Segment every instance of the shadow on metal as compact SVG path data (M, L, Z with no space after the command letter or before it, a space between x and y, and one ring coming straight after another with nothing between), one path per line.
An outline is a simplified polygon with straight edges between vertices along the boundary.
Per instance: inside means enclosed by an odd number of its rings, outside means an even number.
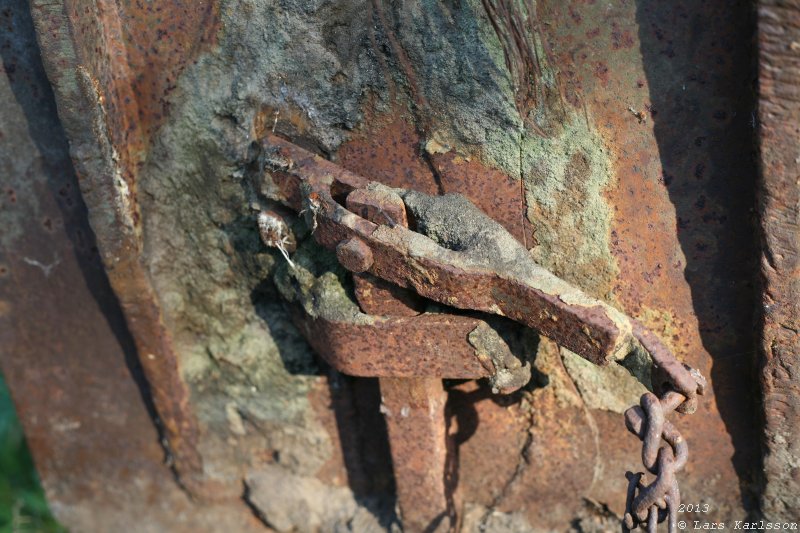
M650 113L663 169L663 181L676 212L677 237L686 259L684 275L690 288L694 311L697 317L702 344L712 358L711 382L719 411L736 451L731 460L739 479L743 506L752 512L756 504L754 484L760 462L756 412L758 390L755 378L756 346L754 313L757 303L756 283L758 271L754 213L757 175L755 160L755 12L750 2L680 3L637 0L636 10L642 59L651 101Z

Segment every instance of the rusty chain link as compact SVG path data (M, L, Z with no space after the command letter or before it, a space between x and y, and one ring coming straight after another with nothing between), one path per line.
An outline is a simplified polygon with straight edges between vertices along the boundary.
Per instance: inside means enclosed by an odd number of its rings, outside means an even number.
M660 398L650 391L641 396L640 405L629 408L625 413L625 421L627 429L642 441L642 462L646 470L656 477L649 485L644 482L645 473L641 472L637 473L627 472L628 484L626 507L623 523L626 530L630 531L638 527L645 527L648 533L656 533L658 524L667 520L669 533L677 533L677 518L680 501L680 493L676 475L684 466L688 458L688 445L675 426L666 419L667 415L681 407L688 398L684 395L673 390L667 390L661 394ZM697 370L684 367L689 371L697 386L697 394L703 394L707 381Z

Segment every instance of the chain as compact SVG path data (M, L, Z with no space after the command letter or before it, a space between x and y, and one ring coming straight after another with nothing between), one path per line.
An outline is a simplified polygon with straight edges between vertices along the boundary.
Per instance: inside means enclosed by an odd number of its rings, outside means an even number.
M645 484L645 474L641 472L637 473L627 472L628 486L626 509L623 524L628 532L637 527L645 527L648 533L656 533L658 524L667 520L669 533L677 533L677 518L680 501L680 493L676 475L684 466L688 458L688 445L674 425L667 420L666 416L680 407L688 398L683 394L670 390L663 393L660 398L650 391L641 396L640 405L629 408L625 413L626 428L642 441L642 462L646 470L655 476L654 482ZM706 385L705 379L697 370L689 369L691 375L697 384L697 391L701 395Z

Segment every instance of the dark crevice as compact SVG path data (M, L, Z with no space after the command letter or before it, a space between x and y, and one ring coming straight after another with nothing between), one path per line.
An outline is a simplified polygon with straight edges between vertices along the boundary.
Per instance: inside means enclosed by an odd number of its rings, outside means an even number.
M491 515L502 503L508 496L515 485L530 465L529 452L534 442L533 433L532 429L534 424L533 416L530 416L526 430L526 437L521 449L518 462L514 471L497 495L492 499L480 521L482 530L485 530L489 519Z
M242 481L243 489L241 499L244 504L258 521L271 530L273 530L275 526L271 525L256 504L250 499L250 489L246 482Z

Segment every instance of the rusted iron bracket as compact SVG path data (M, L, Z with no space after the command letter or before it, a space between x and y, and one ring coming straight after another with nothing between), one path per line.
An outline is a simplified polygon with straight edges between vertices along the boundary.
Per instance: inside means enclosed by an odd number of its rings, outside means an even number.
M530 369L518 363L509 363L510 358L517 362L510 349L489 354L469 343L470 334L490 326L483 320L466 316L432 313L409 317L361 315L350 320L327 316L312 316L303 309L294 308L294 319L311 345L332 367L345 374L360 377L428 377L433 375L456 379L502 378L502 372L514 373L513 383L507 378L493 388L502 393L510 393L524 385L530 377Z
M350 375L379 377L382 400L381 409L386 419L396 480L399 505L405 531L448 531L458 527L457 498L447 474L447 448L445 408L447 397L441 378L473 379L487 377L496 393L509 393L526 384L530 378L530 364L505 341L490 322L483 318L426 310L425 302L414 294L367 274L358 274L366 262L362 259L367 253L358 241L346 240L335 249L338 259L352 271L358 308L354 302L341 298L342 287L324 274L318 278L310 272L317 270L313 257L302 256L278 275L278 288L286 299L293 303L295 321L316 351L336 369ZM347 197L347 208L376 223L408 224L400 196L386 191L356 190ZM284 237L264 235L265 242L277 242ZM505 320L490 318L493 323Z
M637 347L642 347L660 373L653 385L658 388L665 383L688 399L678 408L679 412L692 412L696 407L697 386L689 371L676 361L661 340L636 321L605 303L590 296L536 264L525 249L499 225L459 194L434 197L413 191L397 190L411 216L413 226L429 235L410 230L398 224L377 224L359 216L342 206L347 196L357 190L395 191L357 175L278 137L268 136L262 143L265 172L261 190L268 197L281 202L308 217L316 242L332 250L342 245L348 250L339 256L344 265L414 291L420 295L449 306L505 316L530 327L595 364L605 365L612 361L623 361Z
M460 195L431 196L411 190L393 189L371 182L276 136L269 136L262 141L263 182L259 184L262 193L304 215L317 243L335 251L340 264L355 274L357 300L367 315L360 312L324 314L318 301L304 302L297 317L312 346L335 368L349 374L393 379L384 383L394 404L422 407L430 414L409 425L386 418L389 424L403 519L410 530L427 530L433 522L432 510L450 514L449 523L435 527L457 528L451 493L440 483L423 482L411 470L425 468L437 470L446 446L436 437L421 455L400 438L427 442L423 435L443 435L444 419L438 397L442 391L430 379L492 377L499 393L514 390L529 380L529 370L518 357L489 357L469 341L469 335L486 323L477 318L443 314L419 314L405 294L384 294L394 285L453 308L503 316L528 326L599 366L616 360L629 368L642 368L641 354L645 354L649 376L637 375L660 395L670 394L668 405L658 420L649 411L628 425L636 435L655 434L644 441L646 448L658 451L662 438L674 448L662 419L665 411L694 412L703 385L688 367L678 362L660 340L635 320L587 294L533 262L527 250L502 227ZM664 517L647 508L675 504L677 491L673 474L686 460L682 450L652 486L641 489L650 496L637 497L631 528L647 517L650 528ZM265 242L284 242L284 235L265 236ZM419 502L441 502L421 513ZM645 461L645 467L658 474L660 466ZM428 457L428 461L408 461L412 457ZM504 371L513 377L507 381L500 379Z

